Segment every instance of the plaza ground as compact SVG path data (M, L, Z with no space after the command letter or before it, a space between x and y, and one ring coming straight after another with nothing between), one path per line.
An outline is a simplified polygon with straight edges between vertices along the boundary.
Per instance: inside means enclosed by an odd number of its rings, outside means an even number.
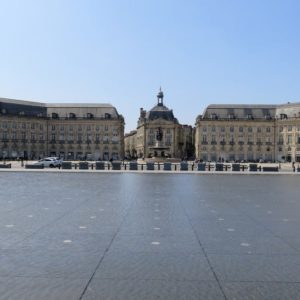
M165 299L300 299L300 217L299 177L287 175L267 175L255 176L221 175L201 176L197 174L180 174L118 173L0 172L0 299L39 299L86 299Z

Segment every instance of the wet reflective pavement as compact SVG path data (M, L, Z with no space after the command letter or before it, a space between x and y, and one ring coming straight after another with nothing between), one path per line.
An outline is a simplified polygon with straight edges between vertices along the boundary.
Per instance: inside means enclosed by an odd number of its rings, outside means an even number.
M157 174L27 173L0 173L0 299L18 300L87 299L235 299L300 299L300 217L299 177L290 175L275 176L269 175L258 176L220 175L202 176L198 174L188 175Z

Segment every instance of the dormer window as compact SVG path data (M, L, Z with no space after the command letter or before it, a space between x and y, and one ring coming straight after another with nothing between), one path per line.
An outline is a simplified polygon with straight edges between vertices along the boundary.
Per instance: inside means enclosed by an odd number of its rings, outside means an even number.
M69 118L71 119L75 119L76 118L76 114L74 113L69 113Z
M19 114L20 116L24 116L25 114L25 112L24 111L20 111Z
M87 113L87 118L89 119L93 119L94 117L95 116L91 113Z
M266 114L265 117L266 120L270 120L271 119L271 115L270 114Z
M235 119L235 118L234 114L228 114L228 119Z
M105 113L105 119L111 119L111 114L107 113Z
M56 113L52 113L51 117L52 115L52 119L59 119L59 115Z
M213 112L210 116L210 120L211 119L215 120L218 119L217 115L214 113Z
M280 114L280 118L281 120L289 118L287 116L287 115L288 114Z
M253 118L252 114L247 114L247 118L248 120L252 120Z
M7 112L5 108L2 108L1 111L2 114L6 114Z

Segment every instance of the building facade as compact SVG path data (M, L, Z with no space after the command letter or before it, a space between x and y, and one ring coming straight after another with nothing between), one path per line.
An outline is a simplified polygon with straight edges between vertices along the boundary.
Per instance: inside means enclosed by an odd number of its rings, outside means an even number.
M124 145L125 157L128 158L133 159L137 159L136 144L136 135L137 131L135 129L124 135Z
M195 136L196 154L196 159L207 161L300 161L300 104L286 104L277 106L275 105L209 105L205 110L203 114L198 116L196 120Z
M47 104L34 102L0 98L0 158L21 158L36 159L47 156L56 156L71 160L76 159L96 159L94 160L122 159L124 151L124 118L118 114L116 108L109 104Z
M178 120L174 116L173 111L166 107L163 102L164 95L162 91L160 90L157 96L157 104L148 112L142 108L140 110L140 115L136 131L133 131L125 136L125 143L126 147L125 156L129 155L129 158L180 158L180 159L192 156L193 152L193 130L192 126L184 125L179 124Z

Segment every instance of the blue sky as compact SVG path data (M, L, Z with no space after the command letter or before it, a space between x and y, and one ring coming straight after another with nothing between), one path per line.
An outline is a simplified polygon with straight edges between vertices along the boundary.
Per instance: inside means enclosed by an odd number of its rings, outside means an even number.
M44 0L0 0L0 97L51 102L93 102L110 103L116 106L119 112L124 115L126 123L126 132L135 128L139 113L139 108L151 109L155 104L157 91L161 85L165 95L165 104L172 109L181 123L194 124L196 116L209 104L222 103L280 103L300 101L300 1L292 0L279 1L259 0L188 0L184 1L170 0L125 1L77 0Z

